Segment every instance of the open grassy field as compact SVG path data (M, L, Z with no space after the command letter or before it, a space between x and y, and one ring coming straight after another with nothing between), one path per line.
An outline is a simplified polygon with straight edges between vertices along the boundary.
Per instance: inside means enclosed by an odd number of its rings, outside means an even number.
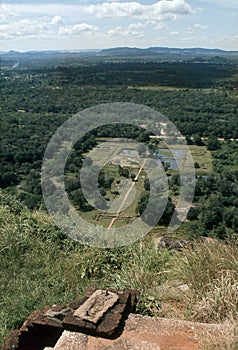
M135 219L136 215L136 207L140 196L143 190L144 186L145 173L143 171L138 179L138 181L133 183L132 179L125 179L119 175L118 166L112 165L106 165L102 170L109 176L113 176L114 180L112 184L111 189L106 191L105 197L112 202L120 199L119 205L123 201L124 197L119 194L115 194L116 190L120 194L120 188L123 188L125 182L129 183L134 184L129 193L126 201L120 213L114 223L112 227L118 227L127 224ZM113 218L116 216L116 213L106 211L101 211L96 209L88 212L80 212L80 216L87 221L104 227L108 227ZM139 168L134 168L132 172L137 173Z
M127 167L131 174L136 174L139 169L139 163L142 159L137 155L129 156L121 154L123 149L127 149L136 150L137 145L133 141L125 144L116 139L108 139L99 144L94 150L87 154L87 155L91 157L96 164L100 165L107 176L115 178L110 188L106 192L105 198L111 202L118 201L122 202L125 195L122 190L126 182L129 187L129 180L132 184L132 179L126 179L119 174L119 164L123 167ZM93 210L89 212L81 212L80 215L87 221L104 227L108 227L115 216L118 218L113 222L113 227L117 227L122 226L134 220L137 216L136 209L138 201L144 188L144 181L146 177L146 172L143 170L135 184L134 182L133 191L130 192L125 204L119 215L106 211ZM204 146L191 145L189 146L194 162L198 163L200 167L196 171L197 175L203 175L205 176L212 172L212 156L210 151ZM182 145L172 145L170 150L168 149L165 142L162 140L158 146L159 153L166 157L171 158L172 156L171 150L183 150L184 146ZM159 226L152 230L152 234L156 236L161 236L167 233L167 228ZM184 237L188 236L188 229L186 225L180 228L179 236ZM167 172L168 175L178 173L178 168Z
M200 168L196 169L196 173L199 175L206 175L212 172L212 163L213 159L212 156L211 151L207 150L206 146L188 145L188 147L190 151L193 158L193 162L196 163L196 162L199 164ZM171 151L167 148L166 144L163 140L159 145L159 153L167 157L171 157L172 155ZM185 147L182 145L174 145L170 146L171 150L181 150Z
M202 146L190 145L189 148L191 152L194 162L195 163L196 162L199 164L200 168L196 169L196 173L200 175L206 175L212 172L212 163L213 159L212 158L211 151L207 150L206 146Z

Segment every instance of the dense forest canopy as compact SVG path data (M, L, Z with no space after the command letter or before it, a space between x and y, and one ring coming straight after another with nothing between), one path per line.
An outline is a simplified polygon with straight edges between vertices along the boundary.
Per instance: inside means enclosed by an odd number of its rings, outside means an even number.
M210 179L199 179L196 195L201 204L216 190L218 197L211 199L224 206L228 203L219 199L219 194L223 192L220 183L228 178L222 172L232 170L231 180L233 184L237 182L237 146L229 140L238 138L237 111L238 107L237 82L237 62L223 57L191 57L182 60L151 57L124 58L117 57L98 57L94 55L44 53L18 54L14 52L2 55L1 88L1 125L2 129L0 175L1 188L17 189L17 196L32 208L38 207L41 203L40 171L45 148L51 137L60 125L74 114L84 109L101 103L116 102L132 102L151 107L168 117L187 138L187 142L200 146L207 145L208 150L213 151L213 171L220 176L212 175L213 187ZM130 136L124 127L120 130L109 127L88 136L71 157L71 171L81 165L85 152L97 144L96 138L101 137ZM199 231L213 230L218 235L216 227L223 224L229 229L236 230L237 209L231 209L229 224L223 218L216 220L219 213L214 216L215 227L208 223L198 208L190 211L190 218L197 219L202 218L200 222L204 227L199 227ZM78 193L71 193L71 197L81 201L80 186L72 185L74 181L78 183L78 178L68 181ZM237 208L237 202L231 198L228 207ZM232 196L236 195L236 185L232 185L230 189ZM176 193L176 183L172 179L171 191ZM217 139L228 140L227 144L221 143ZM199 169L200 165L196 162L195 167ZM208 201L205 206L210 210ZM140 138L140 132L134 139ZM149 142L146 138L143 142Z

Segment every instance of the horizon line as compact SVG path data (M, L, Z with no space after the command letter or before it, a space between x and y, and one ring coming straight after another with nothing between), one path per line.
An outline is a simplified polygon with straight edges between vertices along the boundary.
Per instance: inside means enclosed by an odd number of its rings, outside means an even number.
M36 49L22 50L18 49L0 50L0 53L4 53L15 52L20 53L41 52L73 52L71 53L78 52L99 52L104 50L123 49L131 49L144 50L160 48L163 49L167 49L190 50L199 49L204 50L230 52L237 52L238 54L238 50L227 49L223 49L215 47L210 48L206 47L195 47L197 46L191 47L186 47L164 46L150 46L146 47L128 46L117 46L113 47L98 48L82 49L66 49L62 48L58 49Z

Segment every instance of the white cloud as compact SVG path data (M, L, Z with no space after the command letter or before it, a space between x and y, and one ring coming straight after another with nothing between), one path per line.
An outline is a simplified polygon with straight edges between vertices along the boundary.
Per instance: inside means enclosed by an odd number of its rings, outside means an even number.
M195 41L194 40L194 36L185 36L183 37L182 37L178 40L181 42Z
M209 26L207 25L202 25L197 23L195 24L194 24L188 28L189 29L185 32L186 36L187 34L191 34L195 33L196 30L203 30L209 28Z
M18 13L13 10L12 7L12 6L5 4L1 4L0 9L0 21L2 22L6 21L9 17L18 16Z
M59 16L54 16L51 21L50 24L53 25L63 25L63 21L61 17Z
M59 34L62 35L76 35L82 33L92 33L97 31L98 29L97 27L86 23L80 23L82 24L78 24L71 26L63 27L59 28Z
M111 36L115 37L116 36L135 37L140 37L141 39L144 35L145 34L141 31L139 31L133 30L133 28L130 24L128 27L124 28L120 26L110 29L107 32L108 35Z
M52 16L46 15L43 13L36 14L36 13L32 16L28 16L24 13L18 13L13 10L12 6L3 6L2 17L4 19L8 16L15 16L12 20L12 18L0 25L0 34L3 39L24 38L29 37L47 38L51 38L55 36L64 35L74 35L79 33L88 32L95 32L98 28L92 25L85 23L77 24L69 26L66 26L61 16L57 15ZM19 10L20 8L25 11L25 6L28 11L33 8L34 10L39 9L40 5L39 6L32 4L22 4L17 6Z
M2 34L3 38L26 37L43 37L55 35L75 35L81 33L91 33L97 31L98 28L92 25L85 23L78 24L71 26L60 27L58 26L64 24L59 16L55 16L50 22L44 22L39 19L35 20L23 19L10 24L6 24L0 25L0 34Z
M236 20L236 11L227 10L237 5L237 0L200 0L196 1L182 0L84 0L62 1L52 0L40 2L35 0L25 0L26 3L2 4L0 8L0 20L3 20L0 30L3 39L3 45L8 49L31 50L33 47L37 49L44 48L102 48L114 46L131 46L146 47L155 45L176 46L193 46L216 47L228 49L237 49ZM166 21L179 19L178 21L167 23ZM203 10L195 7L202 6ZM222 24L218 21L222 17ZM78 33L77 40L74 39Z
M85 13L92 15L98 18L127 17L132 17L141 19L146 20L157 20L176 19L180 15L185 15L194 13L194 11L190 5L184 0L160 0L153 4L144 5L138 2L106 2L99 4L86 6L84 9Z
M167 29L167 26L163 24L159 23L155 23L157 22L153 23L153 28L157 30L163 30Z
M50 28L48 24L43 22L34 20L33 21L26 19L24 19L10 24L6 24L0 25L0 32L5 38L18 37L24 37L41 36L48 32Z
M160 30L164 30L168 28L163 24L160 24L155 21L148 21L150 22L142 23L141 22L135 23L129 24L129 25L125 27L119 26L112 28L107 31L107 34L110 36L116 36L120 35L121 36L136 37L141 38L145 36L144 31L141 29L150 25L151 27L152 25L153 29Z
M133 23L128 26L130 30L131 29L137 29L145 27L145 24L141 23Z
M205 29L210 27L207 25L202 25L197 23L196 25L195 23L193 27L196 29Z

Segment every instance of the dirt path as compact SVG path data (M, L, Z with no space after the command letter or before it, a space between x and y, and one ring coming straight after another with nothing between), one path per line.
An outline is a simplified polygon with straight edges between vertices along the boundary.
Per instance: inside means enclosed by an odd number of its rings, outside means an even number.
M111 221L107 229L111 229L114 223L118 218L123 207L126 202L131 191L135 184L133 181L130 187L126 193L124 198L116 214L116 215ZM145 159L142 164L134 180L135 181L137 181L142 170L145 164L146 160L147 159Z

